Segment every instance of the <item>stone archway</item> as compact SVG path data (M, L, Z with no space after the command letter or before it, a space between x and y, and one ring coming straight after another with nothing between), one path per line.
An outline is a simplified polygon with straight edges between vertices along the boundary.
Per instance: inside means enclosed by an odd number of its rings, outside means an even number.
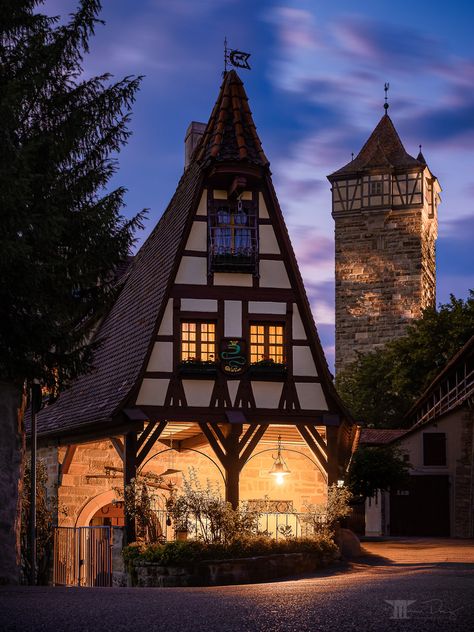
M89 526L90 521L97 511L106 505L110 504L115 500L117 500L117 493L113 490L109 490L99 494L88 501L81 510L76 520L75 525L77 527Z

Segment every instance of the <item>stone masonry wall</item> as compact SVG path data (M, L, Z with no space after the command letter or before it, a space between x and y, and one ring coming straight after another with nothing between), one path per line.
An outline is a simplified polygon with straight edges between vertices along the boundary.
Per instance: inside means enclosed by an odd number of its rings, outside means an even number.
M474 427L474 410L467 410L459 413L462 426L460 448L460 457L457 462L455 474L454 523L454 537L467 538L474 538Z
M255 451L266 450L252 458L243 469L240 480L240 500L261 500L267 497L271 500L292 500L295 511L303 511L306 503L323 503L328 492L322 475L307 457L312 458L307 447L291 446L296 452L283 452L292 474L287 477L282 485L278 485L269 473L273 462L271 445L262 443ZM90 501L104 492L122 488L123 483L122 472L110 468L122 469L123 464L109 441L103 441L78 446L67 474L63 474L58 493L60 526L75 526L82 510ZM174 453L170 464L170 452L166 452L154 458L145 466L145 470L159 475L169 467L182 470L185 475L189 473L189 468L194 468L202 485L206 485L207 480L218 485L224 495L224 486L223 479L217 468L208 457L216 461L211 449L205 445L200 450L203 454L192 452ZM163 444L157 442L149 456L167 449ZM175 475L175 484L182 485L182 475ZM59 448L59 458L63 460L65 448Z
M423 308L435 303L435 257L436 219L429 219L424 208L397 210L385 210L353 213L336 216L335 231L336 286L336 373L355 359L357 352L367 353L404 334L406 327L412 319L419 317Z

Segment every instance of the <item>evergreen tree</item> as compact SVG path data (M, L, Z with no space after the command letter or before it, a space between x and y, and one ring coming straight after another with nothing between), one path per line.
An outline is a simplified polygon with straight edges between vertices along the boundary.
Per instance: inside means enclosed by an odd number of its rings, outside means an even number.
M361 354L355 362L348 366L337 375L336 384L341 396L357 421L381 427L402 427L406 423L404 416L434 378L455 353L459 351L474 333L474 291L471 290L466 300L458 299L451 295L449 303L440 305L439 309L430 308L425 310L422 316L408 327L405 335L368 354Z
M142 213L127 221L122 215L124 188L106 192L105 187L117 167L115 156L129 136L127 125L140 78L127 77L115 83L108 74L84 79L82 72L82 60L99 19L100 4L99 0L80 0L77 11L62 25L58 18L42 15L38 9L44 0L3 0L0 10L0 301L0 542L0 583L17 581L22 459L24 441L23 418L28 384L34 379L57 389L91 366L90 326L93 320L103 312L114 293L114 268L127 257L134 240L134 232L141 224Z

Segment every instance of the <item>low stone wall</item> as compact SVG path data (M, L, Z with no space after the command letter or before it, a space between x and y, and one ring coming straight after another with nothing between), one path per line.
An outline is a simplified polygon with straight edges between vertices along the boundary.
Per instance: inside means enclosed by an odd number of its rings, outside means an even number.
M174 587L207 586L254 583L268 581L287 576L311 572L326 566L332 561L330 557L321 559L321 555L304 553L290 553L248 558L227 560L204 561L181 567L167 567L152 563L139 562L135 564L132 574L132 584L141 587Z

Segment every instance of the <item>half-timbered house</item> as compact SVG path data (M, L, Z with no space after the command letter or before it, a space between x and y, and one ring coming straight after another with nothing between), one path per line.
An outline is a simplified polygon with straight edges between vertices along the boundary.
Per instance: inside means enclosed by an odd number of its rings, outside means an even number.
M102 524L107 517L119 520L114 501L118 480L129 481L145 469L177 479L191 465L202 479L220 481L227 500L236 506L240 499L257 501L275 511L302 512L305 503L323 501L329 484L343 477L351 453L354 427L335 391L273 184L268 161L256 131L243 84L235 71L225 72L220 92L207 124L191 123L186 139L186 167L169 206L125 273L117 300L95 334L100 344L94 356L94 371L79 378L56 402L39 412L40 449L51 471L56 472L58 462L60 523L73 525ZM271 473L279 445L290 474L280 486Z

